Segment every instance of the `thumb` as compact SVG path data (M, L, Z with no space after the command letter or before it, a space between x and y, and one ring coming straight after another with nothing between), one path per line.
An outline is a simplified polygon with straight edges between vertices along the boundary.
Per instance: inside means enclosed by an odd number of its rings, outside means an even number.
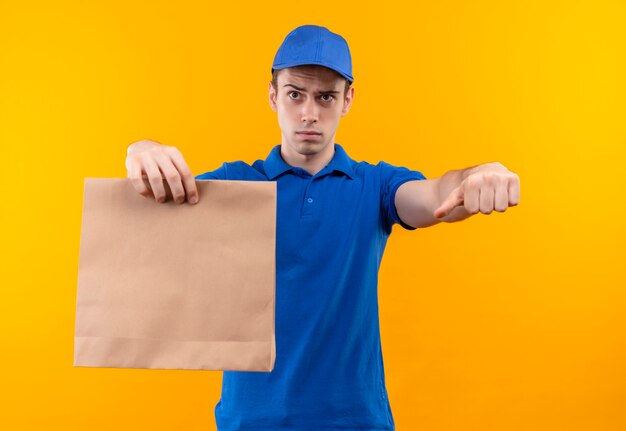
M460 186L455 188L435 211L433 215L437 218L441 218L447 216L454 208L463 204L464 200L462 190Z

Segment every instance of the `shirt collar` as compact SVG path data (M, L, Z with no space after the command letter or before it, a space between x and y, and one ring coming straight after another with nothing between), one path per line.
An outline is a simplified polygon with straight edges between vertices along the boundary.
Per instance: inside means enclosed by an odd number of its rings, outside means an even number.
M273 148L264 162L264 169L267 176L271 181L285 172L293 169L293 167L284 161L280 153L281 146L280 144L273 147ZM341 145L337 144L334 144L335 151L332 159L323 170L328 169L341 172L345 174L352 179L354 178L354 172L351 165L351 160Z

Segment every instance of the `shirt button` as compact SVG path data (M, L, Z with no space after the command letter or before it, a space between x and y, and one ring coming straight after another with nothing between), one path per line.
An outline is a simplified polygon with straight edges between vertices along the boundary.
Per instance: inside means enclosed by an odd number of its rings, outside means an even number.
M312 203L313 201L313 199L309 197L307 200L308 203Z

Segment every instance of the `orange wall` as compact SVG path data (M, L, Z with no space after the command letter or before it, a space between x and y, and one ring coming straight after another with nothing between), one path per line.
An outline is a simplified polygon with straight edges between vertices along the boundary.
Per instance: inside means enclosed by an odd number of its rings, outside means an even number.
M266 100L272 56L287 33L300 24L321 24L347 37L353 54L355 98L352 111L342 119L337 139L355 160L384 161L420 170L429 178L479 163L498 160L521 177L521 203L503 213L479 214L463 222L408 232L396 225L380 273L381 329L389 395L398 430L626 430L626 273L618 251L626 241L624 188L626 3L614 1L335 2L265 2L264 6L234 2L3 1L0 6L0 105L2 260L0 429L96 430L203 430L214 429L213 408L219 397L222 372L73 368L73 338L83 177L125 177L125 150L131 141L147 137L180 148L195 174L216 168L224 161L261 159L281 140L277 121Z

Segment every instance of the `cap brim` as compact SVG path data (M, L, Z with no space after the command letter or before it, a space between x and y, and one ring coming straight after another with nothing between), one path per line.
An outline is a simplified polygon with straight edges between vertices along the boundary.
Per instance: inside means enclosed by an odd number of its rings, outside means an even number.
M292 67L307 65L313 65L322 66L332 70L336 72L345 78L351 83L355 80L350 74L345 73L338 69L321 62L313 62L307 61L309 62L296 62L279 64L272 67L272 74L274 70L279 70Z

